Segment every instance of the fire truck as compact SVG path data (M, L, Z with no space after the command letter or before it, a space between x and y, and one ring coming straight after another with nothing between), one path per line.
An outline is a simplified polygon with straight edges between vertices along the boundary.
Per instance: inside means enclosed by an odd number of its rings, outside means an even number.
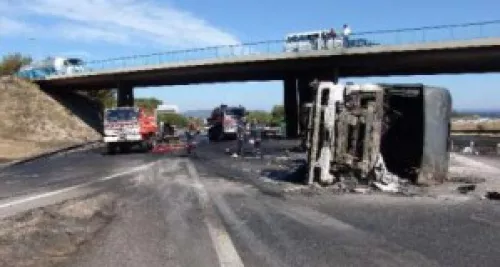
M237 139L237 126L241 119L246 115L246 111L244 107L240 106L230 106L222 104L214 109L211 114L211 115L207 120L209 127L208 132L208 136L210 141L220 141L226 139Z
M136 107L116 107L116 108L105 109L104 124L104 141L107 145L108 154L114 154L118 150L121 152L127 152L133 145L139 145L146 151L150 151L153 147L157 132L157 125L155 116L146 114L144 109Z

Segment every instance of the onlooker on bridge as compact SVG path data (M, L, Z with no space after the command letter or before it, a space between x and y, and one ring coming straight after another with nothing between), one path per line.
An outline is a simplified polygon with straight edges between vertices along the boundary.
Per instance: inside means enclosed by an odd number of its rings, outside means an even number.
M321 34L321 38L323 42L323 47L321 48L326 49L328 48L327 43L328 45L328 40L330 37L328 36L330 36L329 32L322 32Z
M332 41L332 46L335 46L335 41L337 37L337 34L334 28L331 28L330 33L329 31L329 36Z
M351 31L350 27L346 24L344 24L343 28L343 32L342 34L344 47L346 47L347 48L349 44L349 36L351 35Z

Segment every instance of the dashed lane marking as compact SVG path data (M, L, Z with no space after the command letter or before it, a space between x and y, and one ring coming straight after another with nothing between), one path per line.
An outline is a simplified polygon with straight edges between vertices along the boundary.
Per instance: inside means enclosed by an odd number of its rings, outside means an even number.
M206 214L204 220L207 227L219 260L220 266L225 267L243 267L244 265L229 235L220 219L217 215L212 204L208 193L200 180L199 175L194 166L193 163L188 160L187 159L186 164L189 175L194 181L194 185L197 191L201 205L204 207Z

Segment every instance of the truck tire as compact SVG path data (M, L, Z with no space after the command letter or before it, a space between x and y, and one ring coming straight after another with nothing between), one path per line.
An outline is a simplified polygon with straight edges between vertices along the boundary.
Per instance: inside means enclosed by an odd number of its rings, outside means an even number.
M119 149L121 153L129 153L130 151L130 144L124 143L119 145Z
M116 152L116 145L113 143L107 143L106 147L106 151L108 155L114 155Z
M220 141L224 140L225 136L222 128L223 127L217 126L210 129L209 130L209 140L212 141Z
M237 135L235 132L234 134L232 133L230 134L225 135L227 139L231 140L235 140L237 139Z

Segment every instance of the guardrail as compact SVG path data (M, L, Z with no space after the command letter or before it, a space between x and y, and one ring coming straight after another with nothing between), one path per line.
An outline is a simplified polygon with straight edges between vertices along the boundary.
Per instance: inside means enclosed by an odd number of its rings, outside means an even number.
M492 20L472 23L439 25L414 28L407 28L391 30L386 30L370 31L354 33L350 36L350 42L348 47L356 46L391 45L414 44L441 41L464 40L491 37L500 37L500 20ZM215 59L236 57L261 54L270 54L285 53L284 47L287 43L283 40L272 40L259 42L220 46L171 51L149 54L90 61L86 62L86 68L92 72L114 69L180 62L184 62L192 60ZM329 49L341 49L336 46Z

